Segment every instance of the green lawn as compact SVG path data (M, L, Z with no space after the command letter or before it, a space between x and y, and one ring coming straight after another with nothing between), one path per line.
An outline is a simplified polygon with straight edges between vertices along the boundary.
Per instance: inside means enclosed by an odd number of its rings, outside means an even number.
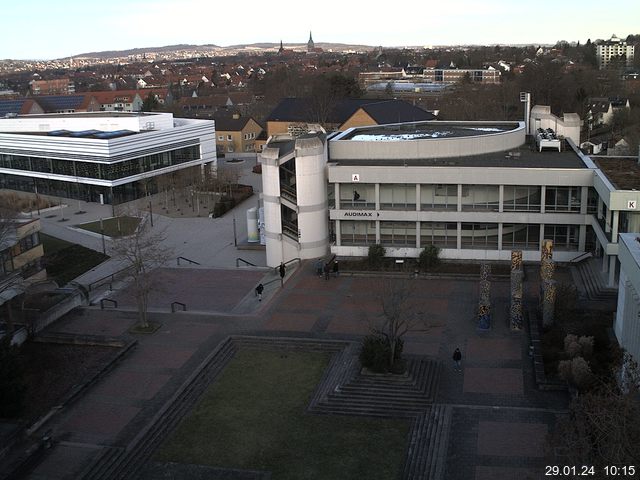
M134 233L139 224L141 219L138 217L122 216L102 220L102 227L106 236L113 237L117 237L130 235ZM101 222L99 221L77 225L80 228L96 233L101 233Z
M82 246L75 244L43 234L39 234L45 252L44 261L47 272L48 278L55 280L59 286L65 285L70 281L81 275L109 258L108 256Z
M388 479L399 478L403 466L407 436L410 426L409 420L363 418L305 414L304 410L328 362L328 356L320 353L292 352L285 353L256 350L240 349L216 383L209 387L196 407L165 443L156 455L156 461L200 464L221 467L272 471L274 480L327 479Z

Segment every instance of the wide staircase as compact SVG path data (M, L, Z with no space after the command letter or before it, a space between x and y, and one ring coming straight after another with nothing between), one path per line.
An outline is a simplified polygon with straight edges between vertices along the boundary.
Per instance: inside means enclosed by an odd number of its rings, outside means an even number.
M451 406L434 404L441 371L440 362L422 357L408 357L408 371L403 375L377 375L360 372L358 356L358 344L335 340L249 336L230 336L209 355L176 392L172 398L154 416L145 428L125 447L105 446L97 457L77 478L84 480L121 480L137 478L154 451L179 422L193 407L204 391L221 373L239 348L266 349L284 351L319 351L331 354L330 363L307 408L307 413L412 419L402 480L443 480L452 410ZM270 472L247 472L228 478L268 480Z
M618 293L617 288L612 288L607 286L606 274L601 272L600 264L601 259L591 258L574 265L579 278L584 288L584 294L588 300L597 301L616 301Z

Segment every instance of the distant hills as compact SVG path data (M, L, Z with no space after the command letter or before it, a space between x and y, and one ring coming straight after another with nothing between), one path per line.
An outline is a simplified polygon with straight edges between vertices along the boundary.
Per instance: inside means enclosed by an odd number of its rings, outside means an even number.
M159 47L146 47L121 50L114 50L94 52L90 52L73 55L74 58L103 58L122 57L134 55L141 55L151 53L159 53L168 54L174 52L188 50L208 50L220 52L228 52L232 51L236 52L245 50L249 51L256 50L272 50L279 47L281 43L258 43L233 45L224 47L213 44L198 45L186 44L171 45ZM367 51L372 50L377 47L362 45L357 45L338 43L316 43L315 45L326 50L342 51L349 50ZM284 48L289 49L297 49L306 48L306 43L288 44L284 43Z

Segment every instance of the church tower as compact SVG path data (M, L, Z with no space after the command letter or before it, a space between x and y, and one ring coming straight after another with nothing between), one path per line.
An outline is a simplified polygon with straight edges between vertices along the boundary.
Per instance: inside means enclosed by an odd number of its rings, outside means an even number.
M315 45L313 40L311 30L310 33L309 39L307 45L307 51L309 52L313 52L315 48Z
M281 39L280 43L280 47L278 51L278 54L282 54L284 51L283 43Z

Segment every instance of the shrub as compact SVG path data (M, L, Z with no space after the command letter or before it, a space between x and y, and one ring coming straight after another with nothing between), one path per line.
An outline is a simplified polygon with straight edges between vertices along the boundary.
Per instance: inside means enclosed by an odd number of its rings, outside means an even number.
M433 266L438 265L440 261L439 256L440 252L440 248L434 245L427 245L422 251L419 256L419 260L418 261L420 268L427 269Z
M578 342L581 348L581 352L583 357L587 358L591 357L593 353L594 343L594 337L592 336L586 337L588 336L582 336L578 338Z
M402 339L397 340L393 364L390 364L391 347L388 338L382 335L373 334L366 336L363 340L359 357L362 366L376 373L385 373L389 372L396 373L403 373L405 369L405 363L402 359L402 352L404 343Z
M23 369L18 354L18 347L9 344L5 338L0 341L0 418L12 418L19 417L24 408L24 404L26 389L23 379Z
M369 247L368 252L368 262L370 266L378 268L382 265L384 258L386 254L386 249L382 245L378 244L374 244Z
M385 337L378 335L368 335L363 340L359 358L362 366L378 373L384 373L388 371L389 364L390 348L388 341Z
M593 382L593 377L591 369L587 361L582 357L578 356L570 360L564 360L559 362L558 371L560 378L582 390L588 387Z

